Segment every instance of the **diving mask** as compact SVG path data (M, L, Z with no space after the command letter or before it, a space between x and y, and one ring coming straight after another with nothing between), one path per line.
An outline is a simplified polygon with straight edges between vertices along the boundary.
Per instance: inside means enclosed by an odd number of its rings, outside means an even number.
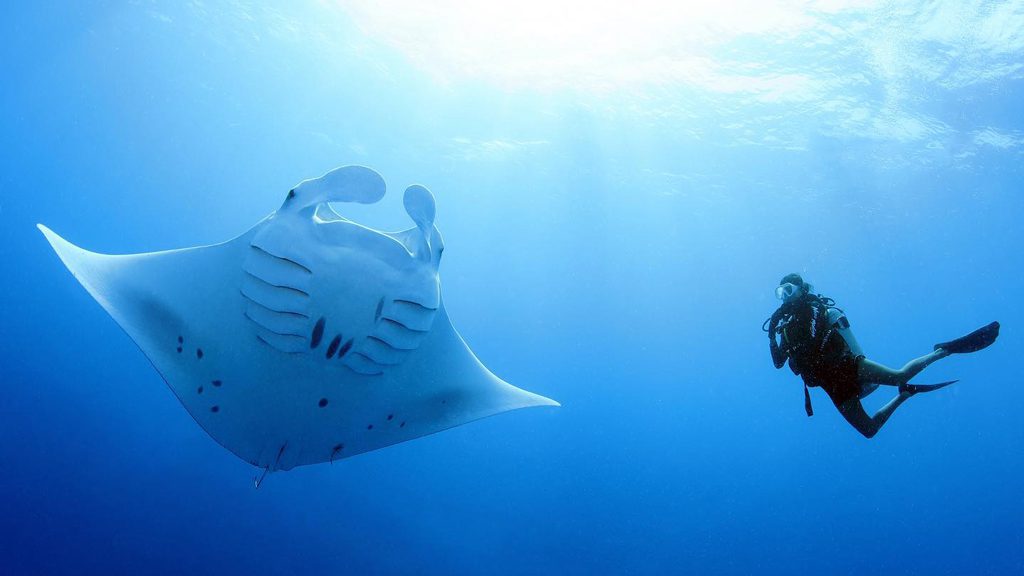
M785 303L791 302L800 296L803 291L801 286L788 282L780 285L775 292L777 298Z

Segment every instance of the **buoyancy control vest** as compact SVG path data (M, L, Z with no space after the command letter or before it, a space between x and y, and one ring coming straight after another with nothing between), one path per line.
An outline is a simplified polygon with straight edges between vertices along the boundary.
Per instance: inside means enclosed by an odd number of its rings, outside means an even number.
M787 356L790 369L804 381L805 409L809 417L813 414L808 386L817 386L813 376L823 365L835 361L847 352L859 357L863 353L850 328L850 324L843 311L835 306L833 299L819 295L807 294L798 300L782 305L765 324L770 335L778 334L780 348Z

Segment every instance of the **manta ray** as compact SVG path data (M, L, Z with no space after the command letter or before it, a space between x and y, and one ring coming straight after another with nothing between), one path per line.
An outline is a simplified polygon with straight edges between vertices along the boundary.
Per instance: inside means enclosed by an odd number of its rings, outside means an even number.
M38 226L67 268L142 350L195 421L223 447L266 473L344 458L434 433L508 410L559 403L504 382L483 366L453 327L442 301L438 271L444 244L435 224L435 199L429 190L416 184L404 190L404 207L415 226L395 233L381 232L342 217L329 203L376 203L385 195L385 180L376 172L363 166L345 166L299 184L288 192L282 206L240 236L220 244L143 254L103 255L74 246L43 225Z

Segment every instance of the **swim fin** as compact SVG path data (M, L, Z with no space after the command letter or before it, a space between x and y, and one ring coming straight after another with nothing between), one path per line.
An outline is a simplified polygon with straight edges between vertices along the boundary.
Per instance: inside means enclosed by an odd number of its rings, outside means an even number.
M899 386L899 393L909 392L910 394L914 394L933 391L946 387L959 381L960 380L955 380L951 381L948 381L935 384L904 384Z
M978 351L987 347L993 343L998 336L1000 327L999 322L993 322L965 336L946 342L934 345L934 349L944 349L950 353L970 353Z

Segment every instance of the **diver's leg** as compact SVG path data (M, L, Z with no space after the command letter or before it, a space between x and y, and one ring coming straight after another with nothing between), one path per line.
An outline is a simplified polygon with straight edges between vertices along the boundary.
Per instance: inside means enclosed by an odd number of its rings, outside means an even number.
M900 369L896 370L865 358L861 359L858 368L858 381L862 384L874 383L897 386L905 384L911 379L932 363L949 355L946 351L940 348L928 354L910 361Z
M869 416L864 409L860 401L856 398L845 401L837 406L840 412L850 424L867 438L872 438L883 426L898 407L913 394L901 392L888 403L876 412L874 416Z
M872 383L862 382L858 382L860 386L859 398L862 400L877 391L880 386L878 383L870 382Z

